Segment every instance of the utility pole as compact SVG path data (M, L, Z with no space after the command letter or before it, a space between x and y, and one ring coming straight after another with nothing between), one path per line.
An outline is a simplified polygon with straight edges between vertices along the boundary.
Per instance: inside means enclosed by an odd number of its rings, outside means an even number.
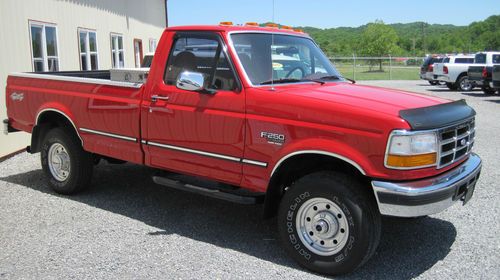
M425 23L423 22L421 23L422 35L422 45L424 53L424 55L427 54L426 43L426 38L425 27Z
M416 46L416 39L415 37L411 39L412 41L412 48L413 56L416 57L416 48L415 50Z

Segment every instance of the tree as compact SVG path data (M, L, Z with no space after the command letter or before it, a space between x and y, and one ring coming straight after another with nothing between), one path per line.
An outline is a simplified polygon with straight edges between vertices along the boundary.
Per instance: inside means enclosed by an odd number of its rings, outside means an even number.
M398 51L398 47L397 44L399 39L397 34L393 27L387 25L382 21L377 20L377 21L368 24L362 34L361 40L361 44L359 48L364 55L371 56L381 57ZM380 59L378 60L379 66L379 71L382 71L382 60Z

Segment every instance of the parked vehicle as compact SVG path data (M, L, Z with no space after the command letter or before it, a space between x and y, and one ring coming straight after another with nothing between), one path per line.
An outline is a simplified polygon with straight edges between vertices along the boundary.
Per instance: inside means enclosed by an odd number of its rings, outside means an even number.
M443 58L443 62L439 63L435 63L433 69L434 79L440 81L445 82L447 86L450 90L454 90L458 89L462 91L469 91L473 89L475 85L469 81L467 74L468 67L474 63L474 55L454 55Z
M494 89L496 89L498 94L500 94L500 65L497 65L493 67L492 74L492 83L491 87Z
M492 86L492 70L494 65L500 65L500 52L483 52L475 55L474 65L473 65L468 68L468 72L469 80L481 86L482 89L485 94L494 94L495 90Z
M443 61L444 57L442 56L433 55L431 56L427 56L422 65L420 69L420 79L427 80L431 85L435 85L439 84L439 81L434 79L433 69L434 67L434 63L439 63Z
M460 201L464 204L470 201L481 170L481 159L471 151L475 140L475 111L462 100L453 102L439 98L388 89L357 85L343 78L309 36L299 31L255 26L231 26L226 24L218 26L169 27L163 33L145 84L109 80L109 71L92 71L10 74L7 79L6 96L8 119L3 122L8 133L20 130L31 133L30 153L41 152L41 165L51 187L60 194L74 194L90 185L94 165L100 159L116 162L129 162L156 168L159 172L151 178L159 185L243 204L263 203L265 217L277 215L278 232L285 250L301 265L316 272L328 274L348 273L363 265L376 251L381 232L381 215L413 217L437 213Z

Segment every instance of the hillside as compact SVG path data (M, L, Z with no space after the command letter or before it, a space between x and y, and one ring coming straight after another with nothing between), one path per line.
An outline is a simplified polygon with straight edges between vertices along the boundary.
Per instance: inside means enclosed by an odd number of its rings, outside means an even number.
M483 21L471 23L469 26L462 26L435 24L429 24L421 22L388 24L397 32L398 40L397 44L400 49L392 55L421 56L427 53L473 52L487 50L500 50L500 15L495 15L490 17ZM363 54L363 47L360 43L361 36L367 25L356 27L345 27L322 29L311 27L299 27L312 36L320 45L323 50L330 56L349 56L354 53L359 54Z

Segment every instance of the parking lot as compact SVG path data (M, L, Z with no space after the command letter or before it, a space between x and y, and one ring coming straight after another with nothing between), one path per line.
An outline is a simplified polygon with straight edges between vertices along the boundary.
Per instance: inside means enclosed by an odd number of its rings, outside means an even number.
M275 219L263 220L261 206L242 206L170 189L154 184L150 178L153 170L135 165L111 165L102 163L95 168L92 188L76 196L61 196L49 189L40 166L39 154L31 155L22 153L0 163L0 278L10 279L85 278L118 278L247 279L310 279L323 277L301 269L281 249L276 231ZM466 206L456 205L442 213L419 219L384 218L381 242L376 254L364 267L342 279L500 279L500 273L500 186L500 157L498 151L500 144L500 95L486 96L480 91L452 92L445 87L431 86L425 81L371 81L359 83L401 89L455 100L464 98L477 112L476 122L477 134L475 150L483 159L483 170L473 198Z

